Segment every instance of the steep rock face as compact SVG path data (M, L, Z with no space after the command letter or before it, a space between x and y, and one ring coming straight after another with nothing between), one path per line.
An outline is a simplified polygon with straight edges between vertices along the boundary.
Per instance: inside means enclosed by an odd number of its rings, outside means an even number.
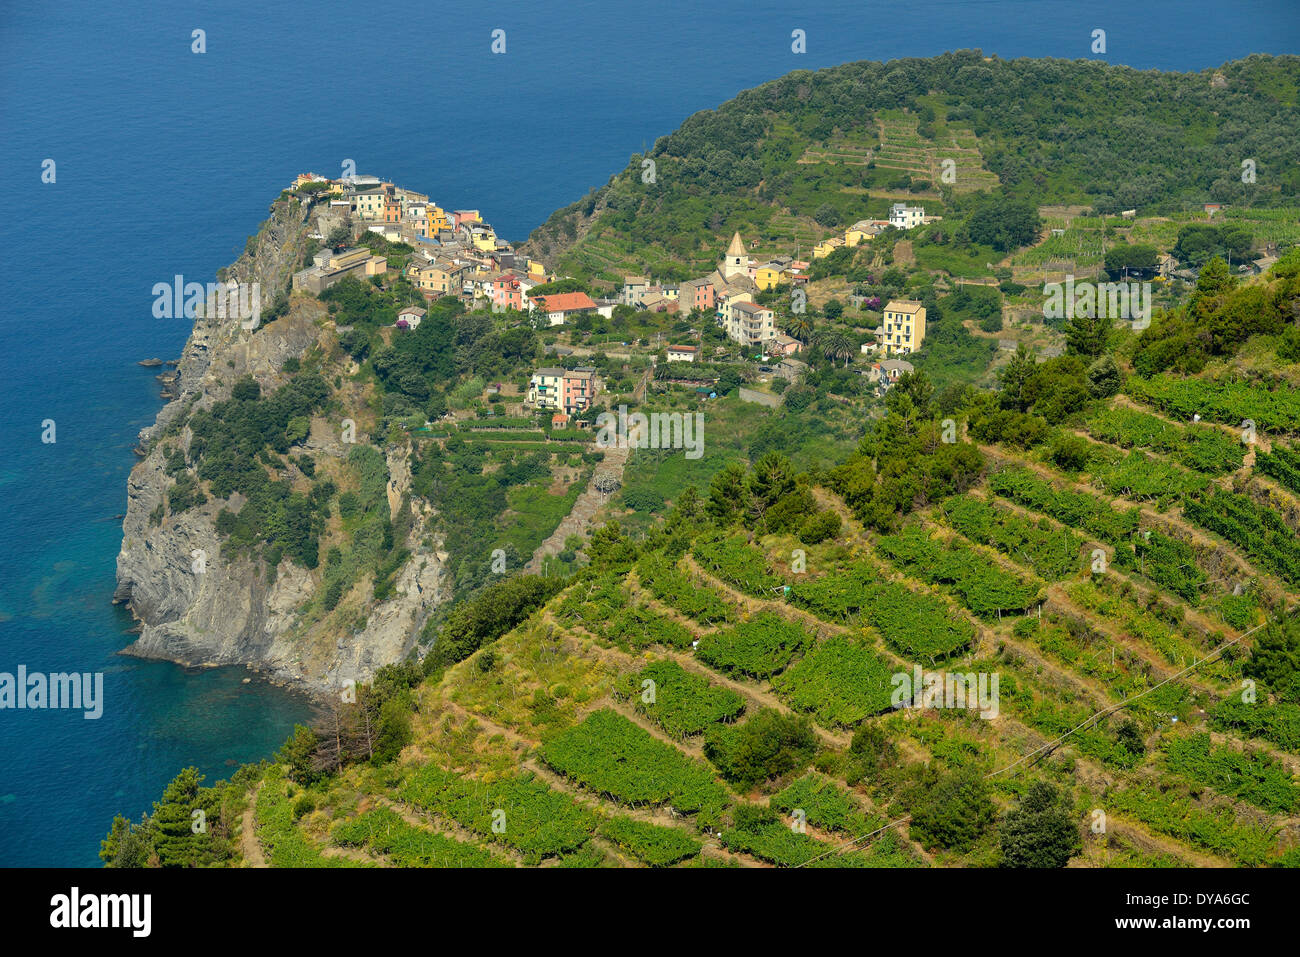
M402 660L412 650L429 611L446 599L442 560L433 548L432 513L414 503L405 544L412 556L398 573L390 599L373 605L368 584L356 591L355 602L368 610L344 627L331 620L303 621L299 611L318 589L321 575L284 560L272 573L258 560L231 552L215 529L216 516L224 506L236 512L243 503L237 495L159 518L170 485L162 439L187 449L192 438L187 422L193 412L229 398L233 383L244 375L253 375L266 395L289 381L282 365L318 345L327 351L334 345L334 325L318 300L299 298L288 313L253 330L243 329L238 318L198 318L178 366L177 396L162 409L155 423L139 433L143 458L131 472L114 601L125 602L141 625L141 634L125 653L195 665L244 664L320 693L349 681L366 682L380 666ZM263 311L288 290L292 273L303 260L308 233L321 227L306 208L278 202L247 253L225 272L225 280L261 283ZM405 447L386 451L390 473L387 501L394 518L410 496L410 471ZM318 420L301 452L319 461L345 458L349 449L335 429Z

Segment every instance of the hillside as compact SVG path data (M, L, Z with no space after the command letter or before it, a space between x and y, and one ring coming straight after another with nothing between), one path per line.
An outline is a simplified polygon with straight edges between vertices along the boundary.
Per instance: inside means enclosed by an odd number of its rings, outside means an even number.
M101 853L109 866L694 866L1034 867L1295 866L1300 863L1300 264L1285 180L1246 196L1222 178L1222 143L1248 148L1263 168L1290 162L1300 59L1255 57L1194 77L1057 61L1002 62L952 53L935 59L791 74L692 120L656 145L658 199L640 193L640 158L602 190L555 216L529 242L560 255L578 286L632 267L688 276L717 263L717 230L777 221L795 231L808 205L884 209L875 179L932 172L950 143L974 189L932 190L952 229L945 260L959 267L985 230L1009 264L987 284L960 285L925 252L943 223L920 226L912 260L891 234L814 263L800 354L808 368L790 381L715 332L706 313L616 312L556 329L438 299L416 335L392 341L376 318L404 288L345 289L318 326L331 340L282 387L327 361L332 396L363 388L384 453L414 463L393 508L432 512L460 598L428 619L409 653L335 697L271 759L214 784L184 770L140 824L116 818ZM513 535L515 558L546 536L603 458L587 436L492 412L484 383L543 361L542 344L587 350L565 361L601 363L612 378L608 407L703 416L707 448L697 460L674 448L633 448L592 514L598 527L523 573L486 572L485 550ZM1152 276L1159 243L1177 254L1187 278L1160 276L1150 325L1084 312L1049 320L1040 294L1014 279L1015 260L1048 241L1039 216L1096 253L1097 272ZM881 388L859 349L880 306L844 305L830 294L857 284L924 301L933 325L913 369ZM1242 264L1261 237L1186 212L1220 189L1261 227L1276 224L1275 255ZM350 615L409 558L389 534L374 581L356 574ZM711 361L670 365L657 344L666 334L701 342ZM325 539L343 552L344 504L335 523L330 492ZM1121 135L1140 107L1150 114L1141 138ZM196 806L215 824L202 834L188 829ZM1009 320L1020 337L1010 350L997 341Z
M140 436L140 461L131 472L114 601L125 603L140 624L140 634L127 653L195 665L244 664L313 689L333 688L345 680L368 680L377 667L406 656L428 613L447 597L429 511L409 506L410 451L375 442L374 389L364 382L343 382L351 364L323 303L289 295L290 275L310 253L308 233L332 228L329 213L282 199L222 280L260 286L267 307L252 330L231 315L200 315L177 366L174 397ZM332 499L349 496L361 502L356 518L330 517ZM386 566L389 588L362 579L366 565ZM359 525L376 533L357 544Z
M815 72L797 71L747 91L716 109L697 113L585 198L557 212L532 234L525 248L573 273L613 280L641 271L683 280L716 261L718 239L738 230L755 241L754 256L809 250L814 241L855 220L886 215L892 201L918 201L939 216L969 210L989 188L1042 205L1084 204L1106 215L1130 208L1167 214L1210 202L1247 206L1295 205L1300 189L1300 150L1291 134L1300 124L1300 58L1255 56L1195 74L1135 70L1094 61L1002 60L963 50L929 59L853 63ZM1255 159L1257 181L1243 184L1241 162ZM943 160L953 160L951 184L943 179Z
M1294 394L1243 381L1216 392L1212 378L1131 380L1123 393L1086 402L1056 426L1041 418L1060 370L1044 363L1030 373L1035 401L1015 410L1015 382L967 411L953 443L925 394L906 384L854 456L815 480L775 453L716 475L706 495L687 494L647 537L632 540L612 524L591 538L589 566L567 581L509 578L460 608L421 667L385 669L356 712L329 707L319 738L303 730L274 761L209 790L184 775L161 804L212 806L228 828L183 849L237 866L991 866L1034 853L1076 866L1255 866L1296 862L1300 707L1293 657L1300 651L1300 561L1295 532L1300 516L1300 412ZM998 681L978 705L908 707L895 689L919 670ZM1054 843L1022 836L1027 808L1075 823ZM1183 389L1219 397L1196 425L1175 411ZM1236 417L1265 404L1276 409L1266 429L1244 442ZM1300 264L1292 258L1267 287L1295 305ZM396 708L409 716L372 735L362 718ZM105 847L110 859L132 840L121 822ZM1255 339L1223 361L1239 368Z
M873 866L986 865L998 861L995 821L1039 780L1059 788L1069 819L1104 820L1104 832L1085 835L1081 866L1270 864L1296 843L1297 703L1240 703L1240 677L1264 675L1263 614L1294 602L1300 578L1261 546L1234 546L1231 527L1190 508L1163 510L1152 494L1126 486L1116 495L1004 447L956 445L965 491L917 510L896 532L866 528L833 490L804 487L775 460L764 459L743 483L752 512L723 517L731 492L722 482L709 500L677 509L665 529L638 546L612 532L593 545L593 566L520 624L445 670L411 677L411 741L393 762L324 776L305 752L288 749L280 764L240 772L230 815L252 791L244 821L264 850L229 863L284 865L799 865ZM891 677L918 667L1000 675L1000 702L992 720L961 710L891 711ZM1263 485L1295 515L1296 500L1239 461L1217 465L1188 482L1227 487L1236 479ZM1118 416L1176 432L1181 428L1126 399L1098 407L1093 433ZM977 818L963 825L925 795L935 787ZM1152 473L1186 475L1172 455L1152 454ZM793 503L829 521L789 527ZM1203 437L1230 457L1237 440L1215 429ZM841 854L843 844L897 820L902 822ZM1294 622L1273 640L1300 641ZM791 567L796 547L805 553L806 572ZM1097 574L1094 548L1105 552L1108 568Z

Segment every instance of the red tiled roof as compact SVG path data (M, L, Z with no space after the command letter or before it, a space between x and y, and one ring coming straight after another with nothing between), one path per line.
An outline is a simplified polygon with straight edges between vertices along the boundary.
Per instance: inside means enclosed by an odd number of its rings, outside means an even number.
M544 302L546 310L550 312L565 312L580 309L597 309L596 303L585 293L579 292L551 294L536 298Z

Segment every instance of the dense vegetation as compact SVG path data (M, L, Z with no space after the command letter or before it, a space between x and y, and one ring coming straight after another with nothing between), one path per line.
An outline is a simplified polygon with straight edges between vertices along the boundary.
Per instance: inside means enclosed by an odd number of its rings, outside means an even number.
M640 155L605 186L555 214L533 234L532 243L553 253L568 247L578 235L577 220L595 215L596 223L564 265L572 271L581 269L584 245L609 242L611 237L635 237L646 259L691 262L714 235L766 227L778 206L831 225L856 219L846 186L896 187L897 172L885 168L798 164L809 148L838 137L851 142L875 143L877 118L907 110L919 118L918 138L934 137L936 123L973 132L981 141L984 160L1009 196L967 201L968 221L949 231L952 245L1021 245L1037 219L1018 199L1032 197L1036 203L1085 203L1106 214L1133 207L1170 210L1209 200L1240 205L1278 203L1300 185L1282 173L1300 160L1290 132L1300 123L1294 91L1300 66L1294 57L1253 57L1223 65L1224 85L1211 85L1206 74L1152 73L1090 61L984 59L978 51L960 51L933 58L853 63L814 73L798 71L745 92L715 110L698 112L647 152L657 165L654 185L642 184ZM1246 185L1223 156L1255 157L1261 172L1258 184ZM1187 252L1199 257L1218 250L1221 239L1187 235ZM944 203L958 206L961 198L947 195Z
M1286 249L1270 273L1248 279L1234 268L1259 242L1236 221L1188 224L1186 210L1212 197L1241 210L1285 202L1300 181L1269 176L1252 192L1221 167L1225 144L1260 157L1261 171L1294 162L1298 60L1259 57L1224 66L1221 84L1204 75L1148 74L1091 63L1000 61L962 53L790 75L695 117L655 145L656 190L639 181L640 161L539 230L535 243L567 252L557 290L601 291L623 261L670 280L712 268L720 234L746 227L764 243L784 243L806 219L827 230L885 210L880 190L918 194L944 218L908 234L912 262L892 234L815 261L811 281L842 284L806 318L785 314L809 371L788 383L726 342L706 316L619 311L576 323L570 339L596 347L589 361L629 394L649 369L651 335L701 342L718 360L646 375L645 409L705 411L710 448L698 462L662 449L635 451L597 526L533 576L518 571L601 461L586 432L502 409L490 379L521 379L560 334L443 299L405 336L384 327L417 294L403 281L340 284L324 297L386 448L363 443L321 470L297 452L318 416L339 411L346 390L308 354L271 395L241 379L227 401L197 414L189 448L171 435L163 455L172 484L159 522L238 492L247 501L216 519L233 548L312 569L324 588L310 610L361 609L389 594L406 559L413 501L434 507L456 598L423 624L417 652L295 732L270 766L246 768L211 789L189 768L139 824L116 818L102 850L110 866L203 866L240 860L240 813L252 801L256 845L275 866L554 866L921 866L1169 865L1213 859L1252 866L1295 862L1297 788L1287 755L1300 747L1300 545L1300 376L1300 257ZM1106 241L1091 262L1115 277L1153 279L1160 250L1200 269L1194 285L1171 280L1147 330L1088 317L1025 322L1032 295L999 264L991 284L951 282L965 269L1030 252L1041 262L1080 238L1082 219ZM871 385L859 356L882 300L904 296L924 302L931 326L915 369L887 388ZM954 191L888 164L899 137L920 153L943 141L971 143L991 190ZM997 720L966 703L905 690L917 670L962 680L993 677ZM389 451L410 447L411 501L388 507ZM1154 239L1111 214L1134 205L1173 216ZM1058 236L1053 202L1092 206ZM741 383L782 398L778 409L738 402ZM645 351L622 363L597 350L623 338ZM1084 828L1094 808L1113 816L1107 832ZM825 160L831 149L872 157L859 165ZM209 832L187 831L193 809L205 811ZM780 305L791 289L778 286L759 300Z

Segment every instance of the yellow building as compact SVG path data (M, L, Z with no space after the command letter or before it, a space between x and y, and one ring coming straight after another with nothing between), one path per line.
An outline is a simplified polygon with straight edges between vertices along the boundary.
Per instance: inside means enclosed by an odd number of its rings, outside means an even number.
M451 229L450 222L445 211L435 204L430 203L426 208L426 213L428 228L427 235L436 237L439 231Z
M814 259L827 257L837 249L845 246L845 240L837 236L828 239L814 246L813 251L813 255Z
M768 291L776 287L782 279L782 269L770 263L758 268L754 278L758 288L762 291Z
M474 247L482 251L490 252L496 250L497 240L495 232L491 227L484 226L482 227L474 227L472 234L472 242Z
M883 310L883 324L875 331L884 352L888 355L907 355L920 349L926 333L926 311L920 302L911 300L890 300Z
M364 247L350 247L340 251L327 253L323 265L327 271L335 271L359 265L372 256L370 250Z

